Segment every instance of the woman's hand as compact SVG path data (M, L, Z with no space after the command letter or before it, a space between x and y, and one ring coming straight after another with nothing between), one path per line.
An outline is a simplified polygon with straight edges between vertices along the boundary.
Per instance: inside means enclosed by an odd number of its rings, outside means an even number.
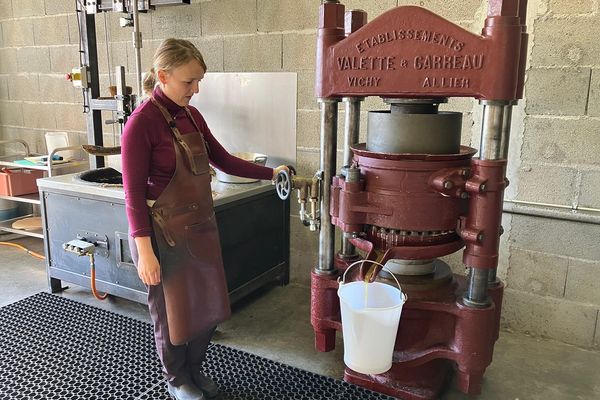
M149 285L157 285L160 281L160 265L156 256L153 251L150 237L136 237L135 240L138 252L138 262L137 269L138 275L144 284Z

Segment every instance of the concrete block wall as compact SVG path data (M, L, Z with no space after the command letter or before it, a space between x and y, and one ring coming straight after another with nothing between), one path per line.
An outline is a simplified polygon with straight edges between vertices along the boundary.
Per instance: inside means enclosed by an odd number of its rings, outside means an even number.
M529 0L528 28L531 35L525 98L514 111L509 174L512 186L507 190L507 199L600 208L600 45L596 39L600 32L599 0ZM191 39L204 54L210 71L292 71L298 73L297 130L297 161L300 175L312 175L319 164L319 110L313 95L318 0L192 0L192 5L164 8L140 16L143 35L142 66L149 69L153 52L162 39L173 36ZM531 216L505 214L499 275L506 283L503 323L507 328L553 338L580 346L600 348L600 248L598 244L600 229L597 225L547 219ZM0 0L0 138L25 138L36 151L45 152L43 132L54 130L69 131L73 142L86 142L85 123L80 92L64 79L64 74L78 64L78 31L73 0ZM345 7L366 9L370 19L397 5L422 5L473 32L480 32L487 10L487 0L466 0L459 2L440 0L344 0ZM134 85L134 59L130 28L119 28L118 13L103 13L96 17L102 92L106 93L111 65L127 65L127 81ZM292 217L292 280L306 285L316 260L318 236L300 225L294 205ZM444 109L464 112L463 144L478 147L481 113L478 103L470 99L451 99ZM379 98L368 98L363 104L361 140L365 140L367 111L385 107ZM464 272L458 252L446 258L456 272ZM107 146L119 140L109 125L105 129ZM337 136L340 144L343 130L341 125ZM343 122L344 113L341 107L339 118Z

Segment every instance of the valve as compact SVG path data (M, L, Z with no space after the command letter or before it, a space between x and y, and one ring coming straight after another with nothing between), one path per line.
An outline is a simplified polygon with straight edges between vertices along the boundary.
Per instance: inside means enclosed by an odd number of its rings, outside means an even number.
M286 200L288 199L293 188L292 180L293 172L291 169L290 172L285 170L281 170L278 174L275 181L276 191L281 200Z

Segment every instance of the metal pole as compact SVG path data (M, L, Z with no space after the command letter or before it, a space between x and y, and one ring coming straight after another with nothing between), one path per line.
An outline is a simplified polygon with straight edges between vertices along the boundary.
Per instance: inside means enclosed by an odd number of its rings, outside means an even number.
M319 273L331 273L334 269L333 261L334 255L335 228L331 223L331 217L329 212L330 206L330 196L332 179L335 174L336 170L337 131L338 119L338 107L339 99L334 99L325 98L319 100L321 112L320 129L320 162L322 194L320 212L319 253L319 258L316 271Z
M88 82L88 88L84 90L84 103L89 107L93 99L100 97L96 33L95 26L95 14L88 14L86 7L80 2L76 2L76 8L77 16L80 26L80 36L82 56L81 65L86 66L89 73ZM103 146L103 134L101 112L100 110L92 110L91 106L87 111L86 125L88 143L99 146ZM104 167L104 157L89 155L90 168L92 169Z
M353 153L350 147L359 142L360 124L360 113L361 103L364 98L360 97L346 97L342 99L345 104L345 116L343 154L343 167L349 167L352 163L353 157ZM355 255L355 248L349 241L347 235L342 235L341 246L341 256L351 256Z
M143 95L142 79L141 74L141 58L142 38L142 34L140 31L140 27L138 7L138 0L132 0L133 28L132 39L135 52L136 82L137 84L137 98L139 102L142 99Z
M508 150L512 112L512 106L515 102L503 101L481 101L483 108L483 116L479 156L481 160L491 160L506 159L508 155ZM475 268L470 268L467 296L468 303L476 305L486 305L488 301L487 296L487 292L488 284L493 285L497 282L496 275L496 268L492 268L488 270Z

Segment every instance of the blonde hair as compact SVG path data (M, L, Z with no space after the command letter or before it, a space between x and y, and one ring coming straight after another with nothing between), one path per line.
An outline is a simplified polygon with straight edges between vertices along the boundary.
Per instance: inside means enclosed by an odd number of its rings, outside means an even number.
M153 67L147 72L143 82L143 89L145 93L150 94L154 88L157 82L157 76L156 72L160 70L170 71L193 60L197 60L206 73L207 67L200 51L196 48L194 44L187 40L182 39L168 38L161 43L154 54L153 59Z

